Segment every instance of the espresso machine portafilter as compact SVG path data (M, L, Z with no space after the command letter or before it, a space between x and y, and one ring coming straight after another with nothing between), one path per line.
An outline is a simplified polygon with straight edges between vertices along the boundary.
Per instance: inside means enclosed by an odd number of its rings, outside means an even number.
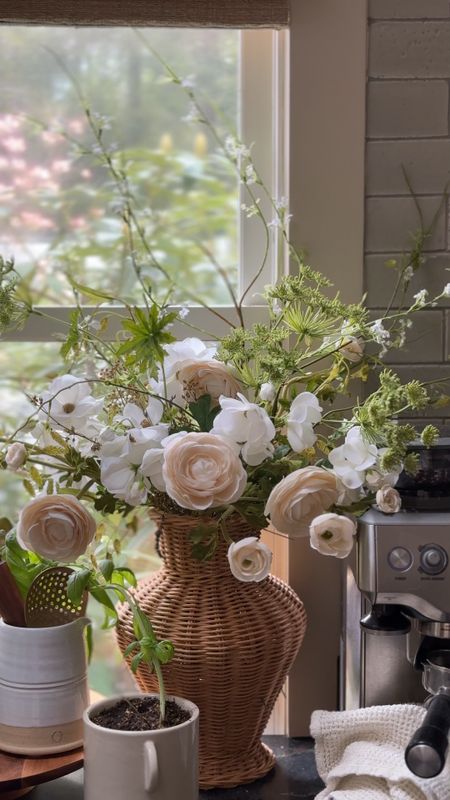
M347 709L368 705L425 701L428 692L427 712L421 727L412 738L405 752L406 762L411 771L422 777L432 777L442 771L447 753L450 722L450 439L440 439L437 447L426 449L419 444L414 448L420 457L420 469L415 479L402 474L397 487L402 495L403 511L388 516L372 509L360 519L355 561L347 571L343 656L344 666L341 687L341 705Z

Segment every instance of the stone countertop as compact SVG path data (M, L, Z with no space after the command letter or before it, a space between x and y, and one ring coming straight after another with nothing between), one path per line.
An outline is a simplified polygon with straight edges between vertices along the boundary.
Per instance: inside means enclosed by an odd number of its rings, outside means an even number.
M289 739L283 736L268 736L263 739L275 752L277 759L276 767L264 778L247 785L230 789L216 789L200 792L199 800L313 800L323 786L317 773L315 765L312 740L308 739ZM30 795L31 800L83 800L83 771L79 770L71 775L37 787Z

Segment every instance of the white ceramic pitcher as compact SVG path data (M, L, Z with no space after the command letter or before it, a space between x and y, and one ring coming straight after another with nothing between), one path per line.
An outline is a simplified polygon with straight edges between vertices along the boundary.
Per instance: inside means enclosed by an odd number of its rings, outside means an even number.
M10 626L0 619L0 749L12 753L30 755L41 755L66 751L82 745L82 713L89 703L89 698L86 671L87 665L83 631L89 619L81 618L64 625L44 628L26 628Z
M84 713L84 800L98 800L103 797L112 800L123 800L127 798L134 800L198 800L198 708L193 703L177 697L168 697L190 713L190 719L174 727L143 731L120 731L101 727L91 722L91 716L123 699L122 695L92 704ZM127 698L151 696L139 694L128 694Z

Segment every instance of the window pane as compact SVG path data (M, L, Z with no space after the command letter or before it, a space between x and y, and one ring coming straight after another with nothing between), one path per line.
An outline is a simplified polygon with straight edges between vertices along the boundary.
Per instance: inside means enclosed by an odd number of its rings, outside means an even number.
M120 212L123 207L110 173L96 161L96 153L80 154L79 144L86 150L98 149L78 94L82 94L92 113L107 117L102 139L112 151L116 166L126 170L139 212L139 220L151 249L151 256L136 236L131 244L144 275L162 290L169 282L155 267L152 258L180 285L176 299L186 301L186 287L206 301L219 304L231 301L223 282L205 252L205 247L226 270L233 284L237 282L239 186L232 166L219 154L214 137L205 125L189 121L189 100L183 87L166 81L164 68L131 29L111 28L85 29L4 26L0 29L2 86L0 114L0 252L15 255L18 267L41 293L43 304L73 303L73 295L63 273L69 268L74 279L93 288L139 298L138 285L130 260L130 243ZM176 71L181 78L195 81L195 90L209 118L223 130L234 132L238 126L238 87L239 31L153 29L142 32L148 42ZM118 160L115 142L124 157Z

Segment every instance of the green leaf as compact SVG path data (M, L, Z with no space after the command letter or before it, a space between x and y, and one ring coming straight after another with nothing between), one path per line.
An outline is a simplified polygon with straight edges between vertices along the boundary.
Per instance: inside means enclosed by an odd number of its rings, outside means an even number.
M220 411L220 406L212 406L211 396L208 394L203 395L194 402L190 403L188 407L192 416L197 422L201 432L208 432L212 429L215 418Z
M92 658L93 650L93 631L92 624L88 623L84 630L84 634L86 645L88 663L90 663Z
M72 288L81 293L95 300L106 301L110 301L115 302L117 298L111 295L104 293L81 284L74 280L71 276L67 274L67 278Z
M111 580L114 569L114 562L109 558L100 560L98 565L101 572L106 581L108 582Z
M138 641L132 641L126 648L123 653L124 657L128 657L131 653L140 648L140 645Z
M91 569L82 569L76 571L70 575L67 585L67 594L69 599L75 606L79 605L93 573Z
M28 494L30 494L31 497L35 497L36 492L35 488L32 483L28 480L24 479L26 480L23 480L23 485Z
M172 658L174 654L174 646L172 642L168 640L162 640L156 645L155 650L155 654L161 664L167 664Z
M103 606L104 616L104 620L102 626L103 629L114 627L116 625L118 618L117 612L111 599L106 590L100 587L89 587L90 594Z
M136 587L138 582L134 573L131 569L124 567L119 567L114 569L111 578L112 582L116 582L122 585Z
M137 670L142 662L144 660L145 656L143 652L138 652L133 658L130 665L132 672L136 674Z

